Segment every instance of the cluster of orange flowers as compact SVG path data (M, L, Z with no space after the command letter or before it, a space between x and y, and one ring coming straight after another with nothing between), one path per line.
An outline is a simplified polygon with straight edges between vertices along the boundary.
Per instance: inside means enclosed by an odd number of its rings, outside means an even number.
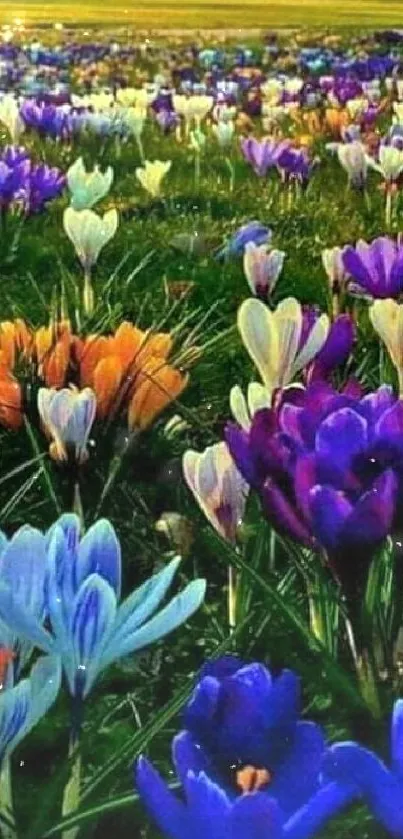
M21 425L23 418L23 394L18 370L25 368L46 387L58 389L73 384L81 388L90 387L96 393L98 418L113 418L127 411L129 429L145 429L167 405L180 395L187 384L188 376L167 361L172 348L172 336L168 333L145 332L128 322L123 322L114 334L107 336L95 334L83 338L74 334L68 321L31 331L23 320L18 320L0 323L0 424L15 429Z

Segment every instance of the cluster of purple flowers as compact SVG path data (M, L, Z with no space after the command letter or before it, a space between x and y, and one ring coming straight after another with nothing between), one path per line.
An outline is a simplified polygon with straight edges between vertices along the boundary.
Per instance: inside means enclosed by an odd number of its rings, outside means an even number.
M66 179L63 173L56 167L50 167L43 163L34 163L24 148L9 146L0 154L0 205L3 213L12 207L22 209L24 214L29 215L40 211L50 201L60 196L65 186Z

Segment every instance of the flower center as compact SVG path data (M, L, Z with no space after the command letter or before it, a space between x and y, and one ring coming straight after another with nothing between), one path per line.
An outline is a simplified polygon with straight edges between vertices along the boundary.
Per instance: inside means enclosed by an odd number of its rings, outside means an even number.
M236 780L237 786L241 789L244 794L256 792L269 784L273 777L270 771L264 768L257 768L251 765L247 765L236 772Z

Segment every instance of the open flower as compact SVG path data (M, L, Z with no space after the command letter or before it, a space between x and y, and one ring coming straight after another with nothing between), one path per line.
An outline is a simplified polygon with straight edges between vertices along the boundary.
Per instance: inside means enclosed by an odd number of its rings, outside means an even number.
M111 414L117 416L124 410L128 410L128 421L131 428L145 429L159 415L166 406L176 399L187 385L188 377L175 368L167 359L172 347L172 339L169 333L160 333L144 332L128 322L123 322L112 337L91 336L84 342L80 358L81 385L93 388L97 398L97 412L101 418Z
M187 484L204 514L213 527L226 539L235 542L237 529L241 523L243 518L248 490L248 486L237 469L225 443L222 442L206 448L202 454L192 450L185 452L183 459L183 472Z
M355 246L346 246L342 253L343 267L353 282L348 284L349 289L359 294L368 295L373 298L394 298L399 296L403 289L403 245L386 236L379 237L368 243L360 239Z
M96 395L89 387L80 391L74 387L58 390L54 389L40 388L38 394L38 409L41 420L48 435L52 440L50 451L51 456L58 461L65 461L68 457L68 450L71 448L78 463L83 463L88 457L87 444L96 413Z
M82 157L79 157L70 167L67 172L67 182L69 190L71 194L71 206L75 211L89 209L106 195L108 194L113 181L113 169L109 166L103 174L97 165L90 171L86 171Z
M144 166L136 168L136 176L143 187L153 198L159 197L161 193L162 181L170 169L171 167L171 161L162 161L156 160L152 162L146 160Z
M251 165L257 175L264 177L270 168L276 167L281 153L291 145L290 140L272 140L266 139L259 141L253 137L249 137L242 140L241 145L242 152L245 158Z
M245 246L244 251L243 264L245 276L252 291L256 295L265 299L270 298L273 292L282 269L286 253L275 249L269 250L268 244L257 245L253 242L248 242Z
M45 651L60 656L70 692L74 697L85 699L100 673L115 660L140 650L166 635L187 620L203 602L206 584L202 579L192 582L166 606L152 617L167 592L179 563L176 558L160 572L135 591L120 605L121 575L121 560L120 545L113 527L107 520L100 520L88 530L80 541L80 522L76 515L63 515L48 532L48 572L46 584L48 619L46 629L36 614L19 601L18 592L3 581L0 588L0 616L12 630Z
M391 726L391 765L390 770L381 759L371 751L353 742L348 742L337 744L330 748L324 761L323 770L328 779L338 781L348 779L368 806L372 815L393 837L403 838L403 810L402 806L403 788L403 700L398 700L394 707Z
M31 671L29 677L23 679L14 686L0 691L0 764L10 755L21 741L34 727L47 712L55 700L59 691L61 679L61 668L59 658L54 656L46 656L38 659Z
M97 261L102 248L112 239L116 232L118 225L118 214L115 208L105 213L102 218L90 209L78 210L69 207L64 211L63 222L65 231L72 243L85 272L90 272Z
M226 438L230 451L241 474L258 492L266 515L277 529L304 544L326 553L330 566L347 591L357 597L373 553L393 529L400 526L402 513L400 499L403 459L403 403L396 399L391 388L383 387L365 397L350 394L349 390L339 393L323 382L315 382L304 390L300 388L285 391L279 404L270 410L263 410L255 414L249 431L231 424L227 429Z
M228 656L206 665L184 714L185 729L175 737L172 747L173 760L185 795L185 802L176 798L150 764L142 758L137 768L137 785L145 804L164 834L174 839L189 839L194 832L203 839L209 836L226 836L236 839L263 839L267 837L309 837L354 796L352 788L333 782L322 787L318 778L325 749L324 737L319 727L313 723L299 721L299 681L291 671L284 671L276 679L259 663L245 664L234 657Z

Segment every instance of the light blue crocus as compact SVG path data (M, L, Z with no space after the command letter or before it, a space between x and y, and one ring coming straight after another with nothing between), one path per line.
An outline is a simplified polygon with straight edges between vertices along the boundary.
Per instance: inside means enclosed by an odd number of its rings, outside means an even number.
M44 621L46 614L45 584L47 573L47 537L37 529L25 524L14 535L10 540L0 531L0 579L3 585L8 587L13 593L14 598L21 610L30 612L40 624ZM4 620L0 620L0 646L11 649L15 655L14 676L18 676L19 669L25 665L32 650L32 644L11 627L8 620L9 616L5 615Z
M80 540L80 522L76 515L68 514L60 517L48 532L46 595L49 627L45 628L37 612L28 608L19 599L12 586L0 585L0 618L8 623L11 629L46 652L60 655L70 692L78 701L88 695L98 675L111 663L124 656L138 651L163 637L187 620L203 602L205 591L205 581L200 579L192 582L163 608L155 614L173 579L180 560L175 558L160 572L148 580L119 605L121 590L121 550L115 531L108 520L98 520Z
M0 693L0 763L10 756L14 749L46 713L57 697L61 681L61 669L60 658L53 656L45 656L38 659L31 671L30 676L22 680L15 686Z

